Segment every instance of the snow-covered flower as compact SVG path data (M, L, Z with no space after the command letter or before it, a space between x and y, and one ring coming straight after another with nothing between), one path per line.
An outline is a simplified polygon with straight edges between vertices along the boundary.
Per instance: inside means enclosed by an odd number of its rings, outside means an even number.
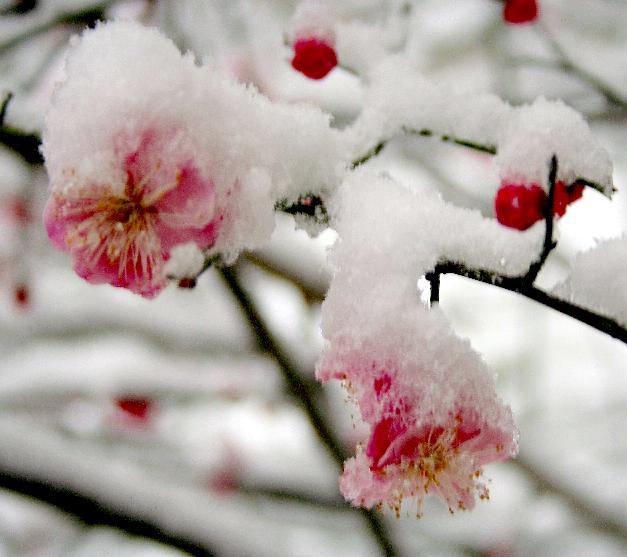
M454 376L451 382L435 383L423 369L404 366L395 367L392 361L381 362L354 354L353 366L346 367L345 380L350 392L355 397L363 418L371 427L368 440L357 448L357 455L346 462L339 486L343 495L355 505L368 508L387 505L399 514L404 498L416 498L419 515L424 497L431 494L440 496L451 511L473 509L477 495L481 499L489 498L488 489L481 480L483 465L508 458L517 452L515 428L510 410L501 403L493 390L484 381L477 385L468 380L457 386Z
M71 167L66 168L67 186L53 190L43 216L49 236L57 247L72 254L75 272L91 283L106 283L125 288L147 297L155 296L167 283L164 267L172 248L179 244L193 242L200 248L210 247L217 236L221 216L217 213L215 187L210 177L202 175L186 142L184 130L148 130L131 138L122 133L117 136L114 148L116 168L112 169L110 181L84 179L76 181Z
M490 496L482 478L484 465L509 458L517 453L517 432L511 411L497 396L493 378L485 364L468 343L454 334L441 311L436 308L429 310L405 298L409 291L381 284L371 291L373 296L387 299L388 303L374 304L370 310L343 311L343 322L328 315L343 306L336 284L332 286L331 298L323 309L323 327L329 342L317 371L319 380L340 379L358 407L361 418L370 428L369 436L356 448L356 455L345 462L340 484L342 495L356 506L381 508L387 506L399 514L404 500L409 499L415 502L420 517L425 496L438 495L451 511L473 509L476 498L485 499Z
M330 127L329 117L316 109L270 102L251 88L228 80L210 65L199 66L191 54L182 55L173 43L156 30L128 22L102 24L74 39L66 61L65 78L55 92L43 133L43 152L50 183L50 198L44 215L48 232L55 245L72 255L76 272L92 283L110 283L151 298L166 285L166 275L184 277L192 262L219 255L227 263L235 259L242 249L255 249L269 240L274 227L276 202L294 203L304 193L317 195L333 187L343 168L343 152L338 146L338 133Z
M366 445L358 447L357 456L346 462L340 484L342 494L356 505L368 507L388 505L399 515L403 498L416 498L418 514L422 511L423 497L432 494L439 496L451 511L473 509L477 495L481 499L489 498L488 488L481 480L483 464L508 459L516 451L511 419L505 412L501 417L506 417L507 426L497 425L489 418L492 409L470 405L466 406L462 402L449 405L446 415L436 416L433 410L425 411L400 404L381 413L382 417L373 425ZM437 397L428 403L430 407L438 401Z

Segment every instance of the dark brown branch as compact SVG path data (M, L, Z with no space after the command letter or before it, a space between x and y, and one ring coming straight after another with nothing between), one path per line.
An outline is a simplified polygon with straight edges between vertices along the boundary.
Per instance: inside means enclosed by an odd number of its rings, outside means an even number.
M5 125L6 113L13 96L13 92L8 92L5 97L0 106L0 144L1 144L13 151L31 165L37 166L43 164L43 158L39 150L41 142L40 136L33 134L29 134L15 128Z
M526 282L525 277L512 277L481 269L471 269L459 263L446 261L436 265L434 272L445 274L454 274L496 286L525 296L582 322L627 344L627 330L613 319L599 315L585 308L555 297L536 287L530 285Z
M162 544L170 546L195 557L211 557L215 554L207 548L198 544L192 540L163 532L158 525L148 521L143 517L128 516L108 507L102 502L79 493L75 492L68 488L37 479L27 478L17 474L2 470L0 474L0 488L21 494L49 504L74 517L87 526L106 526L116 528L128 534L150 539Z
M592 527L616 537L621 543L626 544L627 536L627 525L623 523L600 507L595 508L590 501L573 491L562 483L552 478L530 462L520 457L508 461L508 465L515 467L524 473L527 478L533 481L539 490L553 494L567 503L578 516L582 516Z
M439 302L440 292L440 272L432 272L426 274L425 278L430 282L430 301L431 305Z
M1 9L0 10L0 16L15 15L21 15L29 12L33 10L37 7L37 0L15 0L13 3Z
M234 296L256 336L260 349L273 357L280 369L288 387L288 391L302 407L312 427L335 461L341 466L343 462L348 456L341 443L336 437L317 406L314 396L302 379L299 372L292 364L289 357L282 350L254 304L240 283L237 273L232 267L223 267L218 269L227 285ZM387 557L393 557L396 552L381 520L373 511L365 509L357 509L367 522L372 533L381 549Z
M119 0L107 0L93 6L75 12L63 13L53 18L38 25L34 25L25 31L11 38L0 44L0 56L23 43L41 34L51 30L58 26L66 25L79 26L86 26L93 27L98 20L104 19L106 9Z
M549 191L547 203L543 209L545 220L545 234L542 251L538 259L530 265L529 269L524 278L524 282L529 286L533 285L549 254L557 245L553 238L553 229L554 221L553 208L555 196L555 192L557 171L557 157L553 155L550 162L549 181Z
M600 79L577 65L572 61L555 37L544 25L539 24L539 26L558 60L553 63L557 68L578 78L592 87L605 97L608 102L627 111L627 100L614 91Z
M448 135L439 135L428 129L416 129L403 126L402 131L405 135L414 136L430 137L434 136L445 142L451 143L468 148L489 154L495 155L497 151L496 146L492 145L481 144L473 141ZM363 155L352 161L351 168L354 169L378 155L392 138L382 140L367 152Z
M284 199L275 204L275 210L287 213L293 215L303 215L314 219L322 224L328 223L328 214L323 200L320 196L312 194L305 194L298 199L295 203L290 203Z
M8 106L13 97L13 93L9 91L6 95L0 107L0 125L1 127L4 123Z
M41 140L39 136L35 134L30 134L3 124L0 128L0 143L17 154L27 163L34 166L38 166L43 164L43 158L39 150Z

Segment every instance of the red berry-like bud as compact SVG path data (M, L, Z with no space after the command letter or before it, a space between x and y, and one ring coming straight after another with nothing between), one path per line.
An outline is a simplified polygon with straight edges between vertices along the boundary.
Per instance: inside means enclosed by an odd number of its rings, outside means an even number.
M562 181L558 181L555 185L553 209L553 214L557 215L561 217L565 214L568 205L582 197L584 188L584 185L576 182L569 186L566 186Z
M184 289L192 289L196 287L197 282L195 278L191 278L188 277L179 279L178 283L178 287Z
M503 17L506 22L512 24L522 24L531 22L537 19L538 13L538 8L536 0L506 0L503 13Z
M291 63L293 68L310 78L318 80L324 78L338 63L336 54L333 48L327 43L316 38L298 39L294 45L294 56Z
M24 199L17 197L9 202L9 212L18 224L25 224L29 223L32 219L31 211Z
M216 472L213 476L209 478L209 488L218 494L224 495L238 491L239 485L239 478L235 470L225 468Z
M144 422L148 420L149 416L152 411L153 403L151 399L145 398L124 397L116 399L115 403L118 409L130 417L139 421Z
M495 211L498 222L506 226L520 230L525 230L530 227L536 222L544 218L543 212L547 202L547 194L542 188L535 184L527 186L525 185L509 184L501 187L498 191L495 200Z
M30 298L30 294L28 289L26 285L22 284L18 284L14 290L14 298L15 302L18 306L22 308L26 308L29 304Z

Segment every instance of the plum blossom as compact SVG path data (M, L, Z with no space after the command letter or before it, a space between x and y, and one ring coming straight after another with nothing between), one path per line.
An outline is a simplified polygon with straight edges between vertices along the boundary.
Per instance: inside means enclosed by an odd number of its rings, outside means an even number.
M399 516L404 500L411 500L416 506L417 516L421 516L425 497L435 495L441 498L451 512L473 509L476 499L489 499L489 492L482 478L484 465L509 458L517 453L517 432L511 411L498 397L491 373L469 344L454 334L441 311L436 308L429 310L403 296L410 292L380 284L372 290L374 296L387 299L388 303L374 306L368 310L344 311L342 322L329 315L342 307L341 293L332 287L330 305L325 302L323 327L329 342L317 371L318 378L324 382L333 379L341 380L358 408L361 419L370 427L369 435L356 447L356 455L345 462L339 486L343 496L354 505L369 508L390 508ZM400 302L390 298L394 293Z
M154 297L167 283L165 264L173 247L180 244L192 242L202 249L211 247L219 231L220 216L216 208L215 187L210 177L201 174L185 141L184 132L166 128L146 130L135 135L117 134L113 148L115 165L109 181L77 179L73 167L65 168L66 184L54 187L45 210L44 219L49 237L58 248L71 254L76 273L91 283L108 283L114 286L127 288L146 297Z
M182 278L196 275L206 260L219 256L228 265L245 249L256 249L270 240L275 223L275 204L295 202L304 193L320 195L333 187L342 173L344 156L337 130L331 129L329 117L316 108L271 102L251 88L224 78L211 64L199 65L191 54L184 55L157 30L129 22L118 21L97 26L74 39L66 57L64 78L55 91L43 130L42 149L50 184L50 197L44 219L53 244L72 255L76 272L91 283L109 283L152 298L165 286L167 276Z
M341 493L356 506L370 507L388 505L399 516L404 498L415 498L420 516L424 497L431 494L439 496L451 511L473 509L477 495L481 499L489 498L488 488L481 480L483 465L508 458L516 453L516 436L511 413L497 398L494 391L476 399L475 386L468 381L462 392L453 393L448 385L421 382L422 369L394 369L392 362L360 361L357 353L353 366L346 368L345 382L358 404L364 419L372 427L367 441L357 447L357 455L346 462L340 484Z

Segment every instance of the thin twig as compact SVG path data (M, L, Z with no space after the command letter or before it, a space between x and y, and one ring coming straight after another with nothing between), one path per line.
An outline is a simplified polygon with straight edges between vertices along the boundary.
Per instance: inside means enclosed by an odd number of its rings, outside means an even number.
M554 63L556 67L568 73L577 77L582 81L590 85L606 98L607 101L623 109L627 109L627 100L624 99L609 86L596 76L576 65L571 59L559 43L553 34L546 26L539 23L538 27L544 35L558 60Z
M103 502L76 492L66 487L54 484L47 480L45 481L29 478L5 470L0 472L0 487L44 502L72 515L85 525L92 526L108 526L122 530L127 533L156 541L170 546L195 557L213 557L214 553L202 546L188 539L165 533L160 527L144 519L127 516L106 507Z
M7 92L5 97L0 107L0 125L1 127L4 123L8 106L13 97L13 93L11 91Z
M0 44L0 55L41 34L51 30L58 26L65 25L92 25L98 20L103 19L105 10L110 6L120 0L107 0L93 6L73 12L66 13L62 13L51 19L40 24L36 25Z
M430 282L430 304L433 305L439 302L440 290L440 272L430 272L432 273L427 273L425 278Z
M553 232L554 220L553 209L555 197L556 180L557 172L557 157L553 154L550 164L548 201L543 209L545 220L545 234L542 251L538 259L530 265L529 269L524 278L524 282L530 286L534 283L539 273L551 252L557 245L553 238Z
M13 4L11 4L0 9L0 16L21 15L26 13L35 9L37 4L37 0L14 0Z
M434 136L438 138L442 141L451 143L478 151L486 154L495 155L498 153L498 146L490 144L484 144L477 142L448 135L439 135L428 129L424 128L419 130L414 128L403 126L401 131L407 135L413 136L430 137ZM351 169L355 169L380 154L383 149L393 138L383 139L363 155L353 160L350 166ZM583 177L577 177L574 182L584 185L606 195L606 189L600 184Z
M623 545L627 543L627 525L621 522L601 507L595 508L589 500L573 491L558 481L552 478L522 456L509 461L508 465L517 468L533 481L540 490L554 494L568 504L578 516L583 516L590 525L617 538Z
M429 129L419 129L403 126L402 133L409 136L433 137L434 136L445 142L451 143L485 153L494 155L497 151L497 147L493 145L483 144L473 141L444 134L442 135L436 133ZM387 139L383 139L367 152L361 156L352 161L351 168L354 169L378 155L392 138Z
M317 435L336 462L341 466L347 455L341 443L335 436L323 415L318 408L314 397L286 354L282 350L252 301L240 283L237 273L232 267L222 267L218 270L237 301L240 307L256 336L260 349L272 356L278 365L287 384L289 392L303 408L309 421ZM373 511L361 508L358 510L366 520L373 535L386 557L392 557L397 554L381 520Z
M446 261L437 264L434 271L443 274L454 274L499 287L525 296L584 323L627 344L627 330L615 320L598 314L582 307L555 297L540 289L530 285L521 277L512 277L481 269L469 268L459 263Z
M16 153L27 163L34 166L38 166L43 164L43 158L39 150L39 147L41 142L40 137L36 134L27 133L12 127L3 124L0 128L0 143Z

